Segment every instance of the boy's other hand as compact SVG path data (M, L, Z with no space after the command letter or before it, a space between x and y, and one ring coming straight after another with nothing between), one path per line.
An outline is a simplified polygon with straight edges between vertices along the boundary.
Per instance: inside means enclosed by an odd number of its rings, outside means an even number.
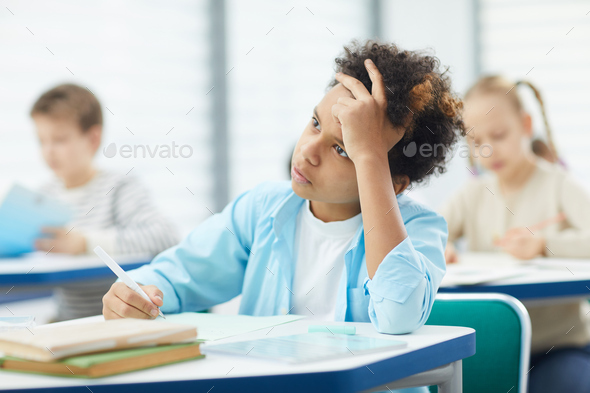
M404 130L400 128L395 128L389 119L387 112L387 99L382 75L372 61L366 59L365 64L372 82L372 93L368 91L362 82L351 76L340 73L336 75L336 79L351 92L354 97L340 97L332 107L332 114L335 122L341 124L342 130L342 139L346 153L353 162L358 158L365 156L373 156L377 153L386 155L393 146L400 141L404 134Z
M40 251L73 254L82 254L87 251L86 238L81 233L71 230L67 232L64 228L56 227L47 227L42 228L42 232L50 236L45 238L40 238L35 241L35 248Z
M163 306L163 294L156 286L150 285L146 286L140 285L140 286L153 302L153 304L146 300L140 295L128 287L122 282L117 282L112 285L110 289L103 298L103 315L105 319L133 318L140 319L155 319L158 315L158 307Z

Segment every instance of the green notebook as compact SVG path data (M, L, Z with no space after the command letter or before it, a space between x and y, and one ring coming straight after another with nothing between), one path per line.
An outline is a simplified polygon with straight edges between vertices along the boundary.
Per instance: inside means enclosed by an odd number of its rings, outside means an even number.
M187 344L166 345L151 347L130 349L71 357L54 362L43 362L31 361L13 357L6 357L0 358L0 369L7 370L73 377L90 378L100 377L133 371L188 360L198 359L205 356L200 353L199 342Z

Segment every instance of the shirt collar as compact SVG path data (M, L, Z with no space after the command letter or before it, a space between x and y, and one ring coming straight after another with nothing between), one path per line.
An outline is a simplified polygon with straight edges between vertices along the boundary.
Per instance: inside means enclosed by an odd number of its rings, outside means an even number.
M271 214L271 221L275 234L279 236L284 226L290 219L294 220L296 215L301 207L306 200L300 197L291 189L288 195Z
M294 221L299 210L305 201L305 199L298 196L291 188L290 192L287 196L272 213L270 216L271 220L271 224L277 237L279 236L285 224L291 220ZM363 224L361 215L361 223L355 235L352 240L349 248L347 252L357 247L359 243L364 237ZM396 195L398 201L403 194Z
M284 225L292 220L295 221L297 214L304 203L305 199L300 197L291 189L289 194L287 196L270 215L271 220L271 224L276 235L278 238L284 227ZM356 247L363 237L363 232L362 217L361 222L351 242L351 244L348 250L350 250Z

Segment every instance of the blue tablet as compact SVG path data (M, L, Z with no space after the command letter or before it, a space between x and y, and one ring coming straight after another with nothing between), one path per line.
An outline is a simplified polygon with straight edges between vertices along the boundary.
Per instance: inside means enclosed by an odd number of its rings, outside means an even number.
M34 241L42 236L41 228L48 226L61 227L71 220L72 214L68 206L55 199L15 184L6 195L0 206L0 257L12 257L34 251Z

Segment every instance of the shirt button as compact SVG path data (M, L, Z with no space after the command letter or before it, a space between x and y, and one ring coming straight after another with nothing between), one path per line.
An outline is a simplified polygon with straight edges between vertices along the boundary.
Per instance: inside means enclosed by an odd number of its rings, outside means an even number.
M287 314L287 309L283 307L280 309L280 314L285 315Z

